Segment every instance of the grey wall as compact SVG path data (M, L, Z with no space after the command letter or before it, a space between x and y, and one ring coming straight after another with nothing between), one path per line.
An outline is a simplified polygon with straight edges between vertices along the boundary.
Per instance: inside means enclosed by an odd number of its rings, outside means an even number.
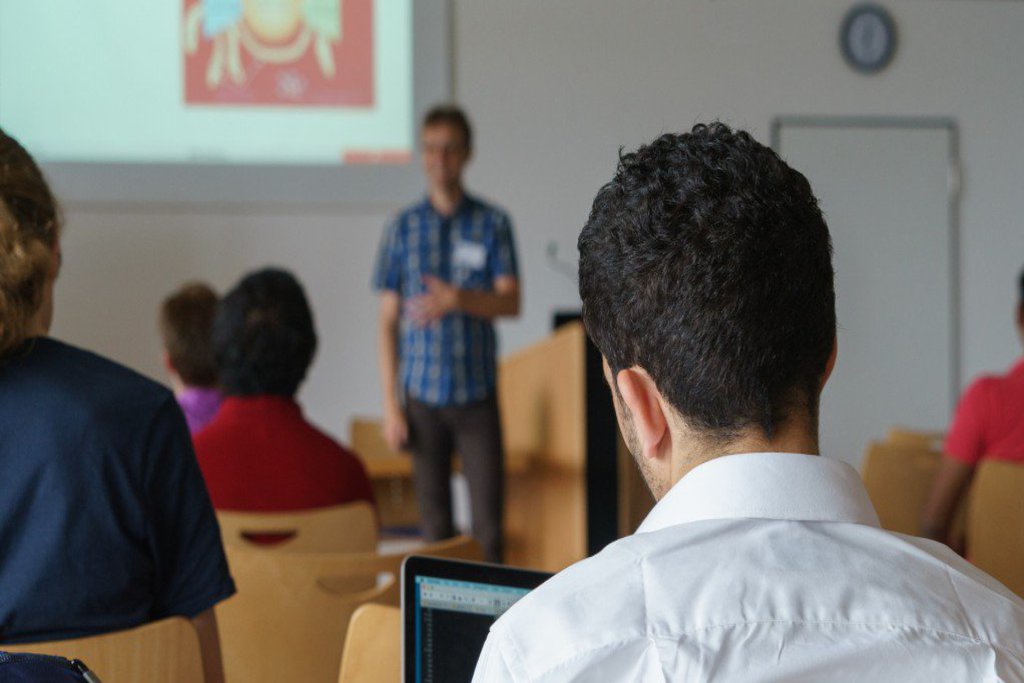
M848 2L831 0L454 0L455 93L471 113L477 128L477 157L469 173L469 187L509 207L516 223L525 284L525 312L520 320L501 326L506 351L543 337L554 309L578 306L574 282L547 267L544 248L552 239L570 257L594 192L611 175L619 146L632 147L662 132L687 128L698 120L717 118L750 129L766 142L772 117L781 114L940 115L955 118L960 125L965 174L962 231L964 376L1005 367L1020 352L1011 321L1014 277L1024 262L1024 196L1019 187L1024 174L1024 40L1024 3L982 0L893 0L886 3L899 23L901 46L891 69L870 79L853 73L842 63L835 36ZM66 266L58 291L57 336L98 350L160 378L155 312L162 295L187 278L204 278L223 289L250 267L276 262L294 269L310 291L321 335L320 352L301 398L313 420L340 435L350 415L377 413L379 397L374 362L374 299L367 285L380 227L395 206L363 206L326 213L285 206L275 210L182 206L123 207L76 204L67 207Z

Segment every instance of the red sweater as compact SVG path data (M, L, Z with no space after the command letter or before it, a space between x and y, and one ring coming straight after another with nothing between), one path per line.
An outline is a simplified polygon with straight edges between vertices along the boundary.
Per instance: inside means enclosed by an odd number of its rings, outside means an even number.
M213 420L194 436L195 451L215 509L242 511L288 511L330 506L358 500L373 501L372 489L364 468L355 455L305 420L298 404L291 397L267 396L227 397Z

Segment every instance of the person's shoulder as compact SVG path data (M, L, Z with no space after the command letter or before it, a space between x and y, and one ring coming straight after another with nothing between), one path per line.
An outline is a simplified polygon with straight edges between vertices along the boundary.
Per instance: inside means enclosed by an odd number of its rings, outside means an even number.
M415 218L419 218L425 211L429 209L429 200L425 198L421 199L406 205L393 214L390 219L390 225L395 229L406 229Z
M237 436L232 428L223 418L223 412L218 412L210 421L192 435L192 439L196 456L202 460L204 454L219 452L225 443L230 444L235 442Z
M473 210L477 211L498 223L499 222L511 223L510 214L504 207L488 198L483 197L475 194L466 193L466 196Z
M346 469L351 466L356 465L362 468L362 462L355 453L299 412L296 416L294 435L303 442L301 450L306 456L323 460Z
M173 395L167 387L122 364L91 351L51 338L36 339L32 354L39 354L33 370L44 376L49 375L55 380L49 384L52 389L73 396L79 396L88 402L111 402L123 406L154 407L173 401Z
M315 440L320 446L320 448L323 452L339 458L347 462L352 461L358 461L357 456L348 448L332 436L310 421L306 420L305 422L309 430L310 438Z
M1024 648L1020 636L1024 631L1024 601L999 582L939 542L877 528L863 528L857 537L849 539L857 555L847 553L850 565L856 567L856 584L866 607L877 613L895 615L903 624L919 629L948 634L969 642L987 645L995 652L1007 653L1024 661ZM872 552L864 555L863 550L869 546ZM842 580L849 586L851 577ZM899 574L892 570L899 566Z
M499 647L512 649L535 676L555 668L570 658L616 643L626 643L644 636L646 627L644 609L645 600L641 557L630 550L628 538L613 543L596 555L574 564L557 574L519 601L492 626L491 636Z
M139 445L156 429L177 428L173 423L178 419L185 430L184 417L174 417L181 414L171 391L162 385L121 364L90 351L49 338L35 339L26 356L5 371L0 399L8 419L23 421L27 428L44 424L56 434L65 435L87 433L93 435L86 448L106 449L110 452L138 452Z
M921 596L922 603L929 608L934 608L944 601L938 598L954 599L963 609L963 617L972 637L997 645L1014 647L1017 655L1024 656L1024 644L1019 642L1019 634L1024 632L1024 601L996 579L978 568L943 544L938 542L893 532L885 532L890 536L903 541L909 548L905 556L905 565L919 575L925 575L937 564L945 575L949 596L943 595L937 590L930 601L927 596Z
M998 391L1007 381L1007 376L996 374L984 374L975 378L969 385L963 395L963 401L979 400L980 398L990 396L994 391Z

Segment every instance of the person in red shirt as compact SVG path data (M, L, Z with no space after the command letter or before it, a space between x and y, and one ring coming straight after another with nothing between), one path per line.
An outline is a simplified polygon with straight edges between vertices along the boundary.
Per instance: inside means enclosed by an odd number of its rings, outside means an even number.
M1007 374L999 376L985 376L975 380L961 398L946 439L943 462L933 482L931 492L922 516L922 532L927 537L944 542L959 552L963 552L963 538L950 538L951 519L967 490L975 469L981 460L988 458L1024 463L1024 358L1020 358ZM1019 299L1016 314L1016 323L1020 337L1024 342L1024 270L1019 279Z
M194 437L195 450L215 509L243 511L288 511L330 506L358 500L373 502L373 493L365 469L356 456L306 420L294 396L312 361L317 342L312 314L302 287L290 273L276 269L264 269L245 276L220 302L214 322L213 337L219 379L226 398L214 419Z

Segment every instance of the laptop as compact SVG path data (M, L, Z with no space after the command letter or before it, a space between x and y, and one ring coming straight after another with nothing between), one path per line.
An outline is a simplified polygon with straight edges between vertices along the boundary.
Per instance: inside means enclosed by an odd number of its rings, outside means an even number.
M403 562L401 598L403 626L403 682L408 683L470 683L491 624L521 598L549 578L551 574L495 565L416 556L410 556Z

